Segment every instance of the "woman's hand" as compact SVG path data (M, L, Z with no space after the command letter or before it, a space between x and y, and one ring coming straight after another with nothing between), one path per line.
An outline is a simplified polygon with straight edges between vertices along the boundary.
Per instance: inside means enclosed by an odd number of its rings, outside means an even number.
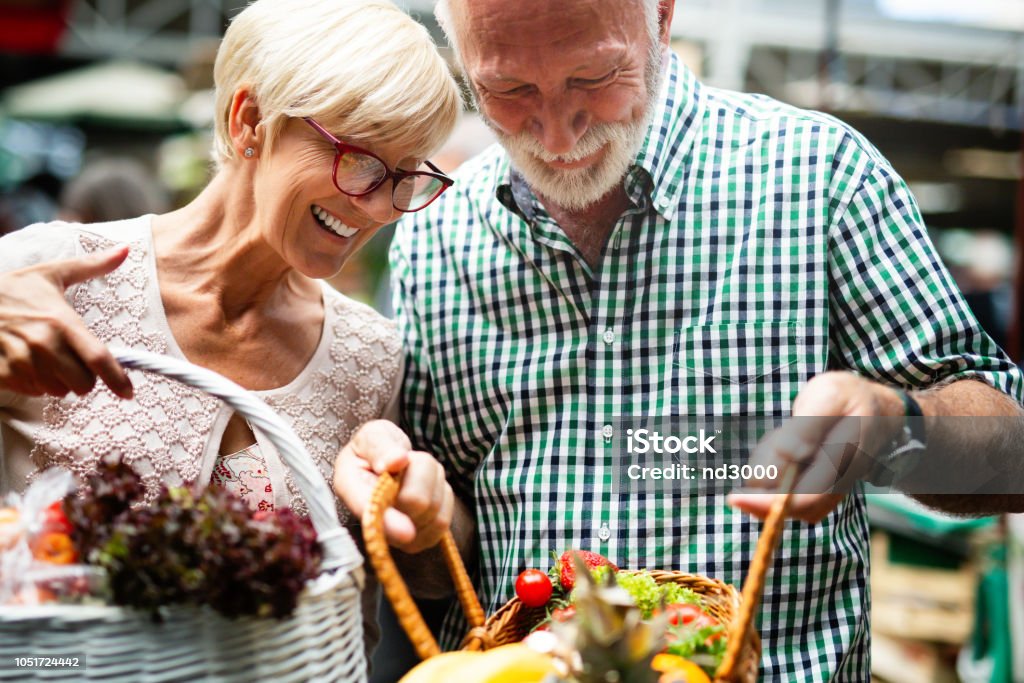
M443 466L429 454L412 450L411 442L399 427L385 420L376 420L364 424L341 451L335 463L333 482L334 491L353 513L360 519L368 506L373 489L380 473L389 472L399 480L399 491L393 507L384 512L384 528L389 544L405 553L417 553L436 545L451 525L455 506L454 494L446 479Z
M95 338L65 298L64 291L67 287L111 272L123 262L128 253L128 247L119 247L92 255L48 263L0 274L0 390L37 396L46 394L64 397L70 391L82 396L92 390L98 377L117 395L123 398L132 398L132 385L125 372L102 342Z

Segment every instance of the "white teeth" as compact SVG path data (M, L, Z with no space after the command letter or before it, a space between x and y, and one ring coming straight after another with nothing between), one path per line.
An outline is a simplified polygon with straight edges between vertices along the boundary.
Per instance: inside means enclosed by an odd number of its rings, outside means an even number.
M351 237L357 233L358 229L347 226L341 221L318 205L313 205L313 212L330 231L342 237Z

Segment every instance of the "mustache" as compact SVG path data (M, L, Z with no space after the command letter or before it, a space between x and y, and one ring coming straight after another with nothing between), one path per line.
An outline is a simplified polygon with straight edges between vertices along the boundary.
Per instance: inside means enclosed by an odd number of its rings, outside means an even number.
M508 141L522 151L545 162L551 162L572 163L593 155L610 143L614 142L623 136L621 126L613 124L595 124L589 128L576 143L571 151L561 154L552 154L529 132L523 131L510 137Z

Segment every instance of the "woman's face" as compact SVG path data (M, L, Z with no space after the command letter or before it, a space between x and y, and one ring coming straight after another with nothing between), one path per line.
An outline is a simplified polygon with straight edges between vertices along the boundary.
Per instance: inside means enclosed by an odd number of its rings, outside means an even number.
M335 151L332 145L301 120L293 119L287 122L271 152L260 159L254 182L254 200L257 220L265 239L289 265L308 277L324 279L337 273L349 256L356 252L380 227L395 220L400 212L392 207L392 182L387 181L375 191L362 197L351 197L340 192L333 183L332 174ZM384 145L372 145L368 148L393 168L415 168L418 160L409 158L403 150L391 149ZM330 131L341 138L345 131Z

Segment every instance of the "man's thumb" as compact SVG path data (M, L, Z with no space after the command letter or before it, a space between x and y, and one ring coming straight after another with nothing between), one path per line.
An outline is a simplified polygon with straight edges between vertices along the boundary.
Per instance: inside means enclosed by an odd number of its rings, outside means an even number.
M51 272L58 277L65 288L106 274L114 270L121 265L129 253L129 248L126 244L93 254L61 261L51 264Z

